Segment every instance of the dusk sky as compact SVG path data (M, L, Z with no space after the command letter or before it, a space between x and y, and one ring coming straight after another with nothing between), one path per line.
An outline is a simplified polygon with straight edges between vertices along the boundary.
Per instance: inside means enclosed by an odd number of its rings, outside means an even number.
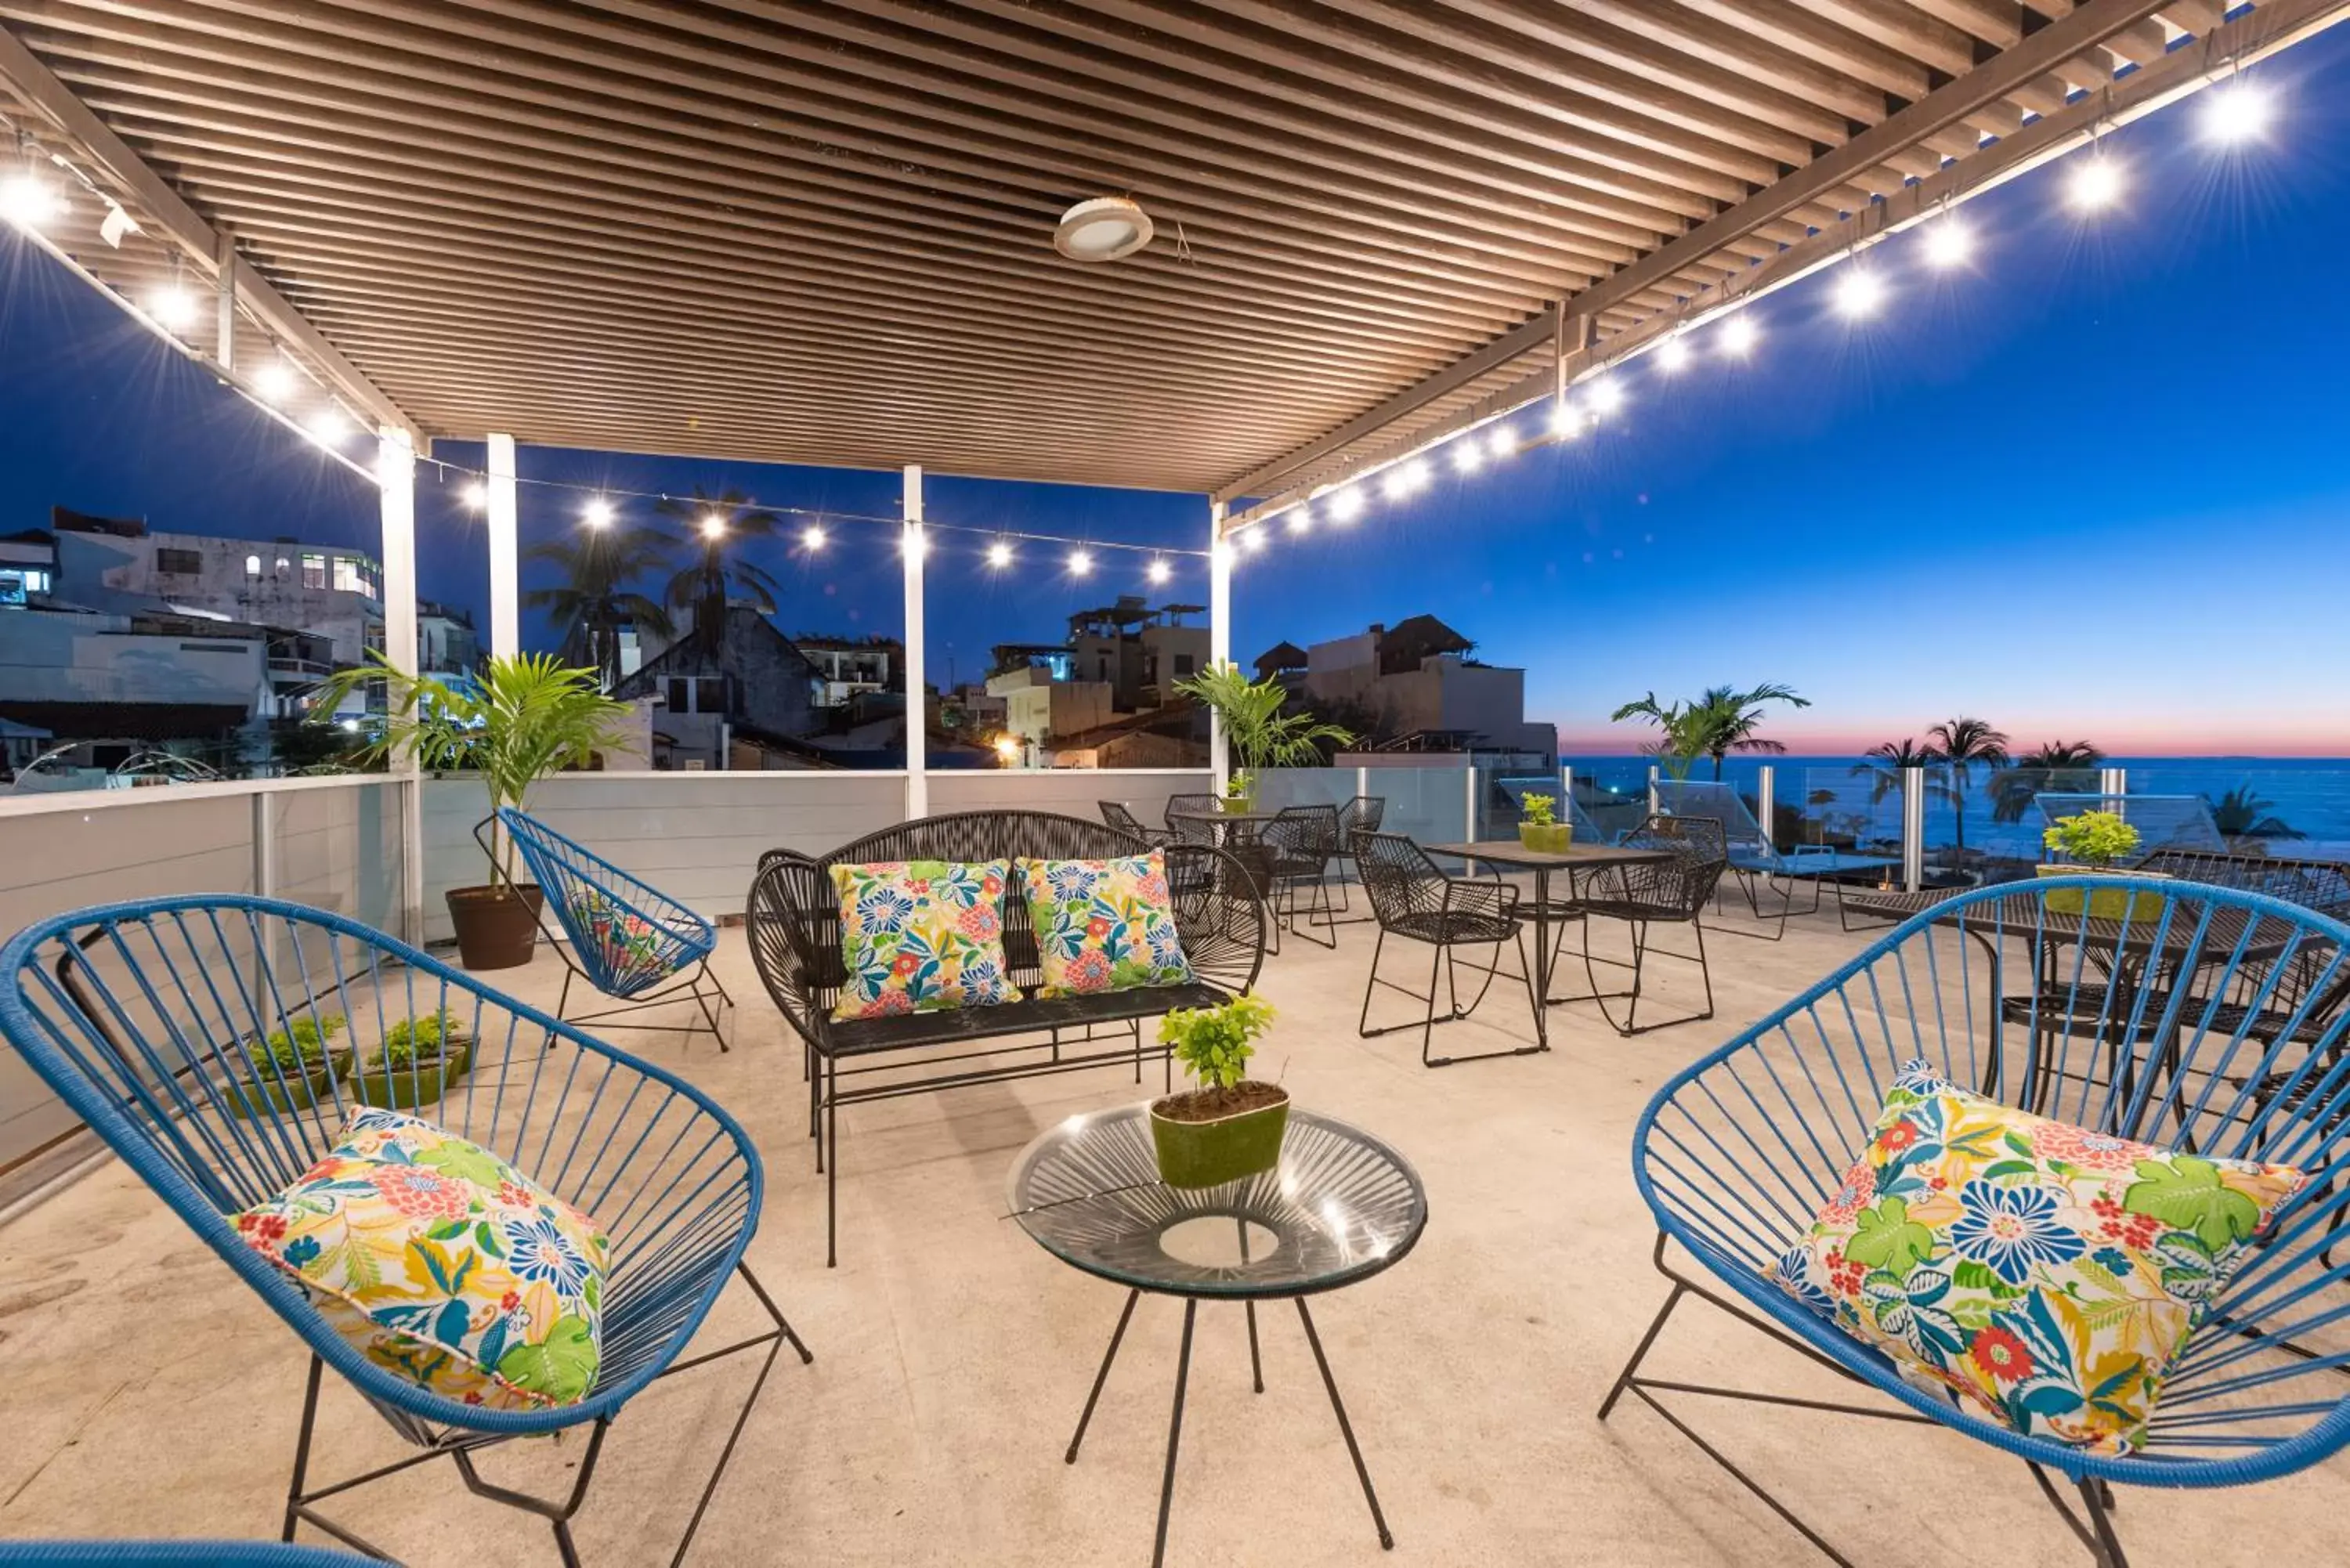
M2218 151L2199 140L2195 100L2109 136L2128 182L2119 208L2085 220L2063 206L2061 161L1966 205L1977 256L1952 275L1927 272L1913 234L1868 254L1891 292L1879 316L1856 327L1830 312L1835 269L1761 302L1752 361L1727 363L1701 336L1689 370L1629 369L1626 411L1591 436L1458 478L1440 459L1430 491L1243 558L1235 577L1233 652L1245 662L1282 638L1302 644L1430 611L1477 640L1486 659L1528 668L1529 717L1556 721L1567 752L1629 751L1646 732L1607 725L1609 710L1651 689L1669 698L1719 682L1789 681L1815 704L1767 728L1798 752L1852 751L1960 711L1990 718L2022 743L2088 738L2116 753L2350 754L2350 307L2337 277L2350 234L2350 30L2342 28L2259 67L2281 105L2264 144ZM372 493L0 230L0 533L45 524L50 504L147 517L154 527L376 546ZM1068 612L1128 592L1204 604L1205 562L1183 556L1167 590L1144 583L1145 555L1099 549L1090 579L1070 578L1059 546L1023 545L1020 571L991 576L970 526L1200 549L1206 539L1203 497L931 477L931 677L976 678L993 642L1057 639ZM776 619L788 632L898 633L902 620L892 525L899 475L525 449L524 476L639 491L741 490L764 503L831 514L831 546L811 560L778 545L765 562L788 588ZM423 592L486 613L481 532L428 466L419 485ZM525 485L525 544L577 525L580 492ZM475 468L479 444L442 443L440 456ZM525 646L552 646L554 628L528 615Z

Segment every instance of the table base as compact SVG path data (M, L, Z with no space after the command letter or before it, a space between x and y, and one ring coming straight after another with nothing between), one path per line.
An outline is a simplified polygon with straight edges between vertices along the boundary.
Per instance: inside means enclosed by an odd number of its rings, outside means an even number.
M1153 1568L1160 1568L1164 1561L1199 1297L1186 1298L1153 1556ZM1304 1297L1292 1297L1332 1405L1383 1549L1392 1550L1394 1544L1325 1352ZM1073 1465L1141 1293L1134 1288L1128 1294L1064 1459ZM1243 1303L1247 1315L1254 1392L1264 1392L1253 1301Z

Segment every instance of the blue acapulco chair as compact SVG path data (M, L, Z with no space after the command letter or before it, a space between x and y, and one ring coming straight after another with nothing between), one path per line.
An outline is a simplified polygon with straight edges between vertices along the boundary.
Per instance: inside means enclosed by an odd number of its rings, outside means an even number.
M624 1406L656 1378L764 1345L766 1352L676 1552L681 1561L783 1344L813 1359L742 1258L761 1213L763 1168L747 1135L728 1114L689 1084L510 998L417 950L351 920L290 902L230 895L199 895L100 907L51 918L22 931L0 950L0 1031L47 1083L286 1322L312 1353L283 1529L287 1542L303 1521L360 1550L383 1553L317 1510L320 1499L445 1456L471 1491L549 1520L564 1563L577 1563L568 1522L585 1501L607 1431ZM558 1409L491 1410L426 1392L354 1349L290 1279L237 1237L234 1215L291 1184L329 1150L357 1102L340 1076L317 1088L279 1070L252 1043L305 1023L362 1052L400 1022L442 1014L472 1043L469 1070L454 1085L409 1083L417 1115L493 1152L592 1217L610 1240L597 1382L583 1402ZM331 1366L419 1451L338 1484L307 1484L322 1372ZM476 1457L504 1439L585 1426L592 1429L567 1496L544 1500L484 1480ZM721 1348L677 1360L731 1277L738 1274L767 1316L762 1330Z
M106 1541L0 1541L0 1568L366 1568L381 1561L325 1547L228 1540Z
M1667 1406L1665 1397L1713 1396L1940 1425L2017 1458L2102 1568L2125 1568L2111 1483L2203 1489L2260 1481L2307 1468L2350 1443L2350 1243L2334 1250L2350 1197L2349 925L2260 894L2152 878L2075 876L1970 890L1909 919L1825 980L1664 1085L1637 1124L1635 1178L1660 1228L1655 1258L1672 1290L1599 1409L1603 1420L1627 1391L1649 1406L1836 1563L1848 1560ZM2016 1432L1901 1381L1890 1361L1788 1296L1768 1277L1774 1262L1802 1237L1868 1140L1889 1082L1912 1059L1953 1083L2038 1114L2165 1147L2293 1164L2311 1179L2272 1219L2269 1235L2210 1304L2166 1383L2139 1454L2113 1458ZM1684 1296L1700 1298L1896 1404L1848 1405L1645 1376L1641 1366ZM2050 893L2071 889L2159 893L2116 920L2048 909Z
M556 1013L572 1023L612 1022L616 1027L690 1033L708 1028L723 1052L731 1049L721 1023L721 1012L734 1002L708 964L717 939L712 922L516 808L504 807L495 814L543 893L540 923L556 922L547 933L567 967ZM629 1013L689 999L702 1015L701 1024L614 1023ZM568 991L574 975L625 1005L573 1018L567 1012Z

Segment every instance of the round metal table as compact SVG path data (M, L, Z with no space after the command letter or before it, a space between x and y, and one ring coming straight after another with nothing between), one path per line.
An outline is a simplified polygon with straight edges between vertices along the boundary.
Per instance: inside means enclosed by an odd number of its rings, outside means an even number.
M1292 1106L1280 1164L1271 1171L1208 1189L1173 1189L1159 1179L1146 1104L1072 1117L1034 1139L1015 1161L1007 1188L1011 1213L1033 1239L1068 1265L1127 1288L1128 1293L1066 1455L1072 1465L1141 1293L1182 1298L1184 1312L1153 1562L1163 1563L1196 1314L1201 1300L1241 1302L1247 1315L1254 1388L1264 1391L1254 1308L1257 1301L1292 1300L1328 1394L1383 1547L1394 1544L1305 1298L1359 1282L1391 1267L1417 1244L1428 1219L1424 1187L1408 1161L1384 1141L1339 1121Z

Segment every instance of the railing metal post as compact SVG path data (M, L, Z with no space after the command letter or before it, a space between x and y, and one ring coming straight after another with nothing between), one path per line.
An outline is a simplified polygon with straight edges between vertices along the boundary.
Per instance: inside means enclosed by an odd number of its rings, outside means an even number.
M1759 769L1759 776L1756 815L1766 844L1776 847L1775 822L1775 766L1762 763Z
M1464 814L1465 823L1464 842L1474 842L1477 837L1477 770L1472 763L1466 770L1464 777Z
M923 522L922 469L919 464L907 464L903 471L901 554L904 597L904 683L906 693L906 815L911 820L928 814L926 763L927 718L923 673L926 663L924 635L924 560L928 545Z
M1902 771L1902 871L1905 889L1913 893L1923 888L1926 794L1924 770L1921 766L1906 766Z
M2101 769L2099 788L2101 795L2109 797L2126 795L2127 792L2126 768L2115 766L2107 766Z
M1571 824L1573 819L1573 770L1570 764L1561 763L1558 770L1560 793L1556 819L1559 823Z
M1652 763L1648 769L1647 794L1648 815L1655 815L1659 812L1660 788L1660 766Z

